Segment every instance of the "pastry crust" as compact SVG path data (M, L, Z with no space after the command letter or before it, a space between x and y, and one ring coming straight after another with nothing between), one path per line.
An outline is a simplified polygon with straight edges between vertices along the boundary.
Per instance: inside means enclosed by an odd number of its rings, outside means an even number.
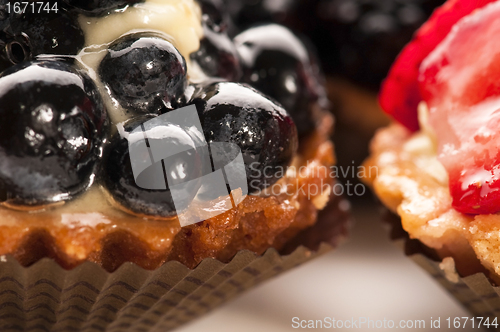
M427 246L436 250L442 259L450 256L454 258L459 272L463 275L469 275L483 270L482 265L489 270L493 279L500 280L500 215L466 215L458 212L451 207L452 199L449 192L447 173L438 160L434 141L431 135L424 130L413 134L399 124L393 124L378 131L371 143L371 156L365 163L366 168L375 168L377 172L367 172L372 176L364 179L370 184L381 201L392 211L400 216L403 228L411 238L419 240Z

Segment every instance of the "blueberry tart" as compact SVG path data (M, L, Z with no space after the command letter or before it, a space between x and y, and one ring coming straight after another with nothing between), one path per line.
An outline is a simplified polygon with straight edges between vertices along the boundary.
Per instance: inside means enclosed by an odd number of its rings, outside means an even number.
M147 270L155 270L168 261L177 261L192 269L209 256L226 263L243 248L259 254L271 247L281 249L301 232L315 225L319 213L329 202L334 182L328 170L335 162L332 143L329 139L333 123L320 73L305 45L288 28L272 23L250 27L234 36L229 33L231 24L222 2L205 0L87 1L57 1L49 13L20 12L8 4L0 6L0 234L0 254L10 254L24 266L30 266L45 257L53 258L64 269L71 269L85 262L92 261L111 273L127 261ZM217 173L216 146L222 142L233 148L242 166L235 169L240 181L234 186L229 172L222 173L227 183L217 190L206 185L205 179ZM186 215L201 207L213 214L187 226L180 223ZM160 181L135 172L142 167L162 176ZM207 207L205 202L218 199L220 204ZM224 189L231 199L221 199Z
M498 309L493 305L498 301L497 286L500 280L498 236L499 201L498 150L496 125L498 114L500 89L495 75L500 75L498 64L500 49L492 39L500 29L500 3L496 1L456 1L450 0L434 13L396 60L379 96L382 107L396 121L378 132L371 143L371 155L365 165L378 169L367 181L385 206L397 216L396 223L405 230L407 253L412 252L418 261L452 292L476 316L490 317L491 327L497 328Z

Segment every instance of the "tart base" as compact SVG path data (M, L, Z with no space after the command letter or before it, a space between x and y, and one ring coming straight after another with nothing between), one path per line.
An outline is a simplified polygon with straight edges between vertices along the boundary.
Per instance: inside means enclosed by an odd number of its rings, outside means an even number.
M437 158L436 148L432 137L424 130L413 134L398 124L393 124L378 131L371 143L371 156L365 163L365 168L377 170L363 180L371 185L377 196L386 207L401 217L402 226L412 238L416 239L437 252L441 258L453 257L459 272L464 276L488 269L490 278L498 282L500 278L498 261L500 253L497 249L499 240L498 225L498 215L479 215L473 216L460 213L453 208L448 186L448 179L446 171Z

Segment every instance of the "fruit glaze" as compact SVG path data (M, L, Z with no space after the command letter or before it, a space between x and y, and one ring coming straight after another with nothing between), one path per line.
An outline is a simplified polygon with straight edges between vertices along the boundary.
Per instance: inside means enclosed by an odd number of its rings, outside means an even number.
M493 272L492 277L500 281L500 253L498 249L500 224L500 184L498 134L500 84L496 76L500 74L500 48L495 38L500 32L500 1L478 1L450 0L435 12L429 20L417 33L414 39L403 51L394 65L381 91L380 100L383 109L401 123L379 132L372 144L373 157L367 162L379 166L379 176L372 180L377 193L384 203L400 215L405 229L411 236L440 251L441 255L454 257L462 271L469 273L478 271L480 264Z
M86 260L94 261L111 272L127 261L152 270L167 260L177 260L192 268L208 256L228 261L240 248L260 253L272 246L279 248L301 230L315 223L317 212L328 203L330 191L301 192L296 189L304 185L330 183L326 173L318 170L334 164L333 145L328 139L333 120L324 110L328 105L321 82L321 73L302 42L286 28L273 24L252 27L229 39L223 4L217 1L171 0L109 0L83 1L65 0L50 4L47 11L33 11L29 6L22 10L11 2L2 2L0 9L0 221L0 254L11 254L26 266L43 257L53 257L62 267L71 268ZM178 127L173 131L150 127L148 136L164 132L159 139L169 139L191 147L201 134L209 142L230 142L240 146L245 164L250 195L234 209L194 225L181 228L169 190L150 190L137 187L133 177L127 141L128 134L147 120L186 105L196 105L204 133L194 133L187 128ZM200 177L202 165L195 152L181 155L164 171L179 179Z

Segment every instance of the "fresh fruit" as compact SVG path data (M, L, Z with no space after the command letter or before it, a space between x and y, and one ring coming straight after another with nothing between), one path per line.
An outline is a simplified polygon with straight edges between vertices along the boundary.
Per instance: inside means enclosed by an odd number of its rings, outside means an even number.
M57 13L53 11L40 13L32 12L30 8L23 13L16 14L15 12L8 13L4 5L0 10L0 43L2 47L0 54L0 71L5 69L9 66L29 60L38 55L43 54L75 55L80 51L84 44L84 35L78 24L76 15L67 11L61 6L59 6ZM52 6L57 2L47 2Z
M292 117L297 126L298 132L300 136L310 133L315 127L312 113L313 105L324 95L324 91L317 78L311 63L308 52L303 44L291 31L284 27L276 24L268 24L254 27L242 32L233 39L242 63L243 73L242 82L249 84L265 94L275 99L282 104Z
M217 77L226 79L230 81L238 81L241 75L241 70L235 46L231 40L225 32L216 32L204 24L204 36L200 43L200 48L195 52L191 53L190 58L199 65L199 66L208 77Z
M161 121L154 122L157 118L153 115L146 115L133 118L123 124L119 125L119 131L113 135L107 148L103 169L104 186L116 201L127 210L136 214L154 217L171 217L187 208L197 193L200 186L199 178L203 175L202 160L197 150L196 145L197 138L189 134L187 128ZM167 152L177 148L185 152L175 154L171 157L155 156L150 147L155 146L162 146L163 151ZM134 179L132 162L139 163L148 163L149 167ZM170 187L178 184L185 184L181 197L177 196L174 203ZM156 157L161 160L154 163Z
M129 5L133 5L133 4L142 2L145 0L62 0L71 7L82 13L86 15L94 16L98 16L103 15L111 11L116 9L123 8Z
M205 25L211 30L215 32L227 32L228 26L229 25L226 7L223 0L197 0L200 6L202 11L202 20Z
M37 206L70 199L92 185L96 162L100 158L102 145L108 130L107 114L94 84L86 75L78 72L67 64L53 61L31 61L14 66L3 72L0 78L0 200L9 205Z
M198 50L190 54L190 59L198 65L207 76L212 77L217 77L232 81L238 81L241 75L241 70L235 47L228 35L228 20L224 3L220 0L200 0L199 3L202 10L202 15L203 37L200 41L200 46Z
M259 92L245 85L228 82L219 82L200 87L195 93L191 102L196 105L207 142L225 142L237 144L241 149L246 170L248 187L250 193L259 191L273 184L283 176L297 149L298 141L296 128L292 119L283 108Z
M420 85L423 97L429 107L429 121L436 133L439 145L438 149L440 160L448 171L450 187L454 208L463 213L480 214L496 213L500 211L500 154L498 150L500 135L498 129L500 122L500 45L496 39L500 34L500 1L485 7L464 18L455 25L450 33L444 40L424 61L421 66Z
M109 46L108 53L101 62L98 70L102 81L108 87L112 97L125 109L141 113L159 113L168 108L173 108L177 106L187 84L186 73L186 64L184 58L170 42L156 35L137 33L133 33L119 39Z
M427 22L418 30L410 44L408 44L398 57L392 67L386 80L383 84L380 92L379 101L382 109L410 130L415 131L419 129L417 114L417 106L422 99L417 82L420 66L422 62L448 34L454 25L463 17L495 0L479 0L475 1L463 0L449 0L443 6L436 10Z

